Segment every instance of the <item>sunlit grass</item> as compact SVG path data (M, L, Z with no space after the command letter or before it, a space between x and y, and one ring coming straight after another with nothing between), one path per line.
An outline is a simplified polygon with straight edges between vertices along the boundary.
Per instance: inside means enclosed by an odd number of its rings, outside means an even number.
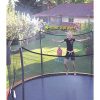
M38 54L31 53L27 51L24 51L23 54L23 58L24 66L25 66L36 63L40 63L41 62L40 55ZM13 64L12 65L18 66L16 67L17 69L21 67L20 64L21 66L20 59L20 54L14 54L16 55L12 55L11 58ZM53 55L57 55L57 48L59 47L50 48L44 47L46 48L42 48L43 52L43 54ZM58 57L44 56L43 57L43 62L46 62L57 58ZM62 53L63 57L66 53L66 48L61 48L63 52ZM38 53L40 53L40 49L33 49L35 50L31 50ZM77 49L74 49L75 52L79 52L81 50Z

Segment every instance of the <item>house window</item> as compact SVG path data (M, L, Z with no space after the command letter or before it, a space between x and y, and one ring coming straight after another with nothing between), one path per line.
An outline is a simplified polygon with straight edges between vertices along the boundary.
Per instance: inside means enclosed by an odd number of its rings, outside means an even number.
M74 18L69 18L69 22L74 22Z

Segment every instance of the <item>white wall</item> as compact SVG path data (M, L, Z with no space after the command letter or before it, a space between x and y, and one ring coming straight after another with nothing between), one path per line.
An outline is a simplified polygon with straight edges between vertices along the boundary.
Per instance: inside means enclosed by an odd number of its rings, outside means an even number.
M66 17L62 17L62 22L68 22L68 18Z
M93 19L92 18L88 19L89 18L74 18L74 23L84 23L84 22L88 23L90 19L90 23L91 22L93 22Z
M88 18L74 18L74 23L81 23L88 22L89 20ZM67 17L63 17L62 20L62 22L68 22L69 21ZM90 21L91 22L93 22L93 18L90 18Z

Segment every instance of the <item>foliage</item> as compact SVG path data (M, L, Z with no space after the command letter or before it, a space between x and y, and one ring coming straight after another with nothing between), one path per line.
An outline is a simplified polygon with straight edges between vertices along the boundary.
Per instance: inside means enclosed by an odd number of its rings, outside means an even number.
M90 40L89 38L88 40L83 42L83 47L87 49L85 49L86 54L93 54L93 34L92 31L89 35Z
M7 12L7 20L6 18L7 24L7 39L8 39L12 40L17 38L21 39L29 37L36 34L37 32L38 34L39 29L39 25L37 25L43 23L40 21L39 23L39 21L35 19L31 19L28 13L27 15L26 15L22 13L16 12L12 4L12 2L10 2L8 3Z
M14 12L10 12L8 13L7 14L7 39L13 39L13 36L15 38L19 38L17 37L22 38L24 37L22 36L26 36L24 35L29 34L27 35L32 34L32 25L27 19L23 17L24 16L19 14L18 16L18 14Z

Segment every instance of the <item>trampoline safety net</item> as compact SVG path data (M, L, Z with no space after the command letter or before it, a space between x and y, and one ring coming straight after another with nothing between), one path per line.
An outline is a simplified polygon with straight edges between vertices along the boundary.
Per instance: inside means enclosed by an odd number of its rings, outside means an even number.
M17 96L21 96L17 99L15 100L24 100L22 99L23 95L22 90L21 90L26 83L24 85L22 83L28 80L38 77L44 78L43 76L47 75L50 76L58 75L57 77L60 75L65 75L66 73L66 71L64 65L64 61L66 53L66 43L56 43L52 40L64 40L66 37L66 33L63 31L58 30L54 31L42 33L41 32L36 36L24 40L18 41L18 45L12 45L10 49L10 56L6 58L8 58L10 59L10 63L7 64L8 71L7 74L7 85L10 89L12 87L15 91L19 92L15 97L18 98ZM81 42L76 42L75 40L74 46L75 58L75 62L76 76L78 73L78 75L82 73L84 75L93 75L93 31L88 31L90 32L82 33L75 33L74 36L75 39L87 39L85 38L89 37L89 39L85 41ZM68 67L69 79L74 76L69 76L74 73L74 71L72 63L70 59L69 60L67 65ZM59 46L59 44L62 51L62 55L60 56L57 55L57 50ZM94 98L90 97L86 97L84 100L91 100ZM36 97L34 100L43 100L47 100L47 99L41 99ZM18 87L18 86L23 87L19 90L21 91L18 91L16 87ZM33 84L36 85L40 87L41 88L37 82ZM77 98L73 100L83 100L77 97ZM65 100L65 98L63 99L57 99L55 97L55 100ZM41 84L43 85L43 82L49 79L44 79ZM35 86L33 86L34 88L31 92L36 91L35 89ZM25 100L29 100L26 96L25 94ZM92 80L91 83L90 88L91 90L92 84ZM42 95L42 94L41 90L39 91L36 92L41 92L40 95ZM30 84L30 88L32 87L31 82ZM69 96L69 99L67 100L72 100ZM73 91L73 95L75 92L76 91ZM59 81L59 85L61 80ZM50 84L54 84L56 83L52 83ZM53 100L54 100L52 97L51 99ZM31 97L31 99L30 100L33 100ZM38 80L39 82L41 81L39 80ZM55 93L54 93L55 95L57 94ZM49 98L48 100L51 100ZM71 84L73 83L68 83ZM21 84L23 85L19 85L20 84ZM46 88L45 85L44 87ZM24 90L27 91L29 90ZM48 93L47 95L49 96ZM23 65L23 69L22 67ZM76 77L78 77L77 75ZM80 79L82 79L81 77ZM90 84L89 82L88 84ZM90 94L92 94L91 92ZM7 60L8 62L8 59ZM62 78L63 80L63 77Z

